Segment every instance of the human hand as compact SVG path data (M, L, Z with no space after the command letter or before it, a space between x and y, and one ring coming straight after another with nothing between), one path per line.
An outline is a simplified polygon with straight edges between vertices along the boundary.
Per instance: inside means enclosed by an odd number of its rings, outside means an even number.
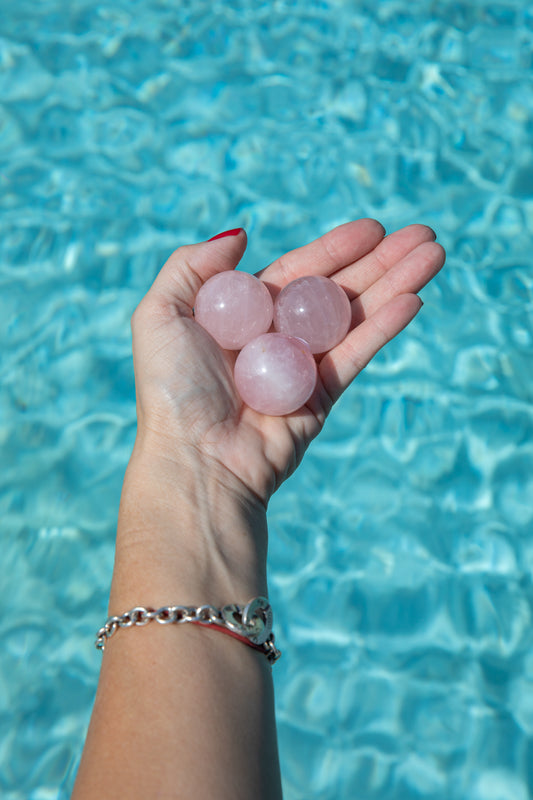
M445 256L431 229L420 225L409 226L384 238L383 226L373 220L365 219L340 226L313 242L283 256L257 275L268 285L274 295L296 277L313 274L326 275L340 284L350 297L352 308L352 327L342 343L317 359L318 375L316 390L305 406L287 417L265 416L242 404L233 382L233 367L237 353L222 350L210 335L194 320L193 307L198 288L213 274L236 267L246 248L245 232L177 249L170 257L134 313L132 324L138 412L138 437L146 448L171 463L200 462L205 473L250 500L267 504L271 495L299 464L308 445L319 432L335 401L376 353L414 318L422 304L416 293L442 268Z
M140 605L156 609L171 604L223 606L268 594L266 571L267 533L265 506L272 493L297 466L307 445L319 432L334 402L375 353L414 317L422 304L416 294L444 264L444 253L429 228L413 225L385 238L383 228L374 220L361 220L338 227L321 238L278 259L259 274L274 294L299 275L327 275L344 287L352 302L352 328L342 343L318 359L317 388L305 407L285 417L264 416L244 405L236 392L232 370L237 354L224 351L194 319L193 308L198 289L214 273L235 268L246 249L245 232L181 248L170 257L135 312L132 322L139 433L123 484L109 610L114 615ZM211 635L197 626L149 626L143 635L119 635L105 652L93 718L75 789L76 798L102 796L102 792L138 797L170 795L177 785L189 787L188 795L281 797L271 673L264 658L250 648L237 647L227 636ZM132 764L116 755L118 741L123 752L143 752L144 758ZM181 753L179 759L167 759L169 749Z

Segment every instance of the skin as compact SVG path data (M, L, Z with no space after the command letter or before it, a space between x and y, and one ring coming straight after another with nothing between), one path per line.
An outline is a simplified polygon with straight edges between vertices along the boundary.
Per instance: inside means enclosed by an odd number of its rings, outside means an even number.
M256 595L268 595L266 575L267 539L266 509L270 497L299 464L309 443L320 431L336 400L378 350L412 320L422 305L417 294L440 269L446 258L431 229L417 224L387 236L378 221L364 219L342 225L313 242L284 255L259 274L274 294L294 278L311 274L326 275L339 283L351 298L353 327L343 342L317 361L319 376L316 391L304 408L286 417L266 417L241 404L231 373L236 354L223 351L195 321L192 310L199 287L213 274L236 267L246 248L246 233L180 248L171 255L132 317L138 432L122 491L109 612L117 615L135 606L244 603ZM105 797L138 798L195 798L278 800L281 796L271 668L263 655L225 635L193 625L152 625L118 632L106 645L94 709L73 796L74 800Z

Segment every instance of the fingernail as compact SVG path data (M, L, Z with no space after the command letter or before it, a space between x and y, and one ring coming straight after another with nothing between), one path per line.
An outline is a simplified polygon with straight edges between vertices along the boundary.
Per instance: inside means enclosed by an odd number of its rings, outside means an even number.
M239 233L244 230L241 228L237 228L222 232L209 239L208 241L212 241L218 239L230 236L235 236L239 234Z

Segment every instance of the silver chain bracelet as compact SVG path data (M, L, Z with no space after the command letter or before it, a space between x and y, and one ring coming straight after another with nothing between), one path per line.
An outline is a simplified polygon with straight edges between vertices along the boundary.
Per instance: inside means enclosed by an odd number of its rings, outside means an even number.
M231 635L265 654L269 663L273 663L282 655L273 642L275 638L272 631L273 614L269 601L264 597L259 596L249 601L246 605L228 604L220 610L210 605L192 606L165 606L156 610L140 606L134 608L118 616L110 616L98 631L95 643L96 648L103 651L107 640L120 628L127 628L135 626L143 626L154 620L163 625L189 623L208 626Z

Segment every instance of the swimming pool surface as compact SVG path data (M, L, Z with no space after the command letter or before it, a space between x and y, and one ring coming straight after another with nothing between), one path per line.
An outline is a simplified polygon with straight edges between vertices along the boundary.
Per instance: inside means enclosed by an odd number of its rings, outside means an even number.
M523 1L287 0L277 2L192 0L114 0L113 4L83 0L2 1L0 17L0 366L1 518L0 796L8 800L49 800L69 797L90 711L100 660L93 634L105 617L120 487L136 429L129 318L163 261L175 247L241 225L250 235L243 268L254 272L278 255L353 217L376 216L390 231L416 220L433 226L449 254L446 270L422 294L426 305L414 324L383 352L346 393L298 472L271 501L270 592L283 659L274 667L285 799L293 800L526 800L533 795L533 461L532 272L533 194L533 7Z

